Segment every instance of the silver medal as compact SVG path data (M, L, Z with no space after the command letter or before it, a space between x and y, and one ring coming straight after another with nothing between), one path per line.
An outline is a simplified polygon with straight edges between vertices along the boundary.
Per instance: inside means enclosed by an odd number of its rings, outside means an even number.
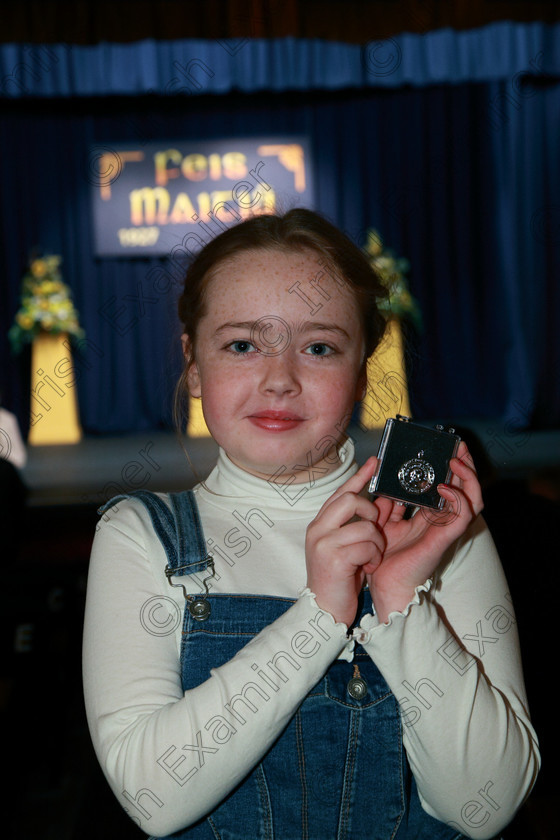
M423 459L424 451L419 450L417 457L406 462L402 465L398 473L398 479L402 487L409 493L420 494L424 493L432 487L435 479L435 472L433 466L427 461Z

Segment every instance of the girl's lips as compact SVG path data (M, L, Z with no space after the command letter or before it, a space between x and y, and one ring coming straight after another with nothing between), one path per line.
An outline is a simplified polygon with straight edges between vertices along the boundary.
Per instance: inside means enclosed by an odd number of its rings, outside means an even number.
M268 431L285 431L293 429L303 422L303 418L288 412L274 411L264 411L248 416L249 421L254 425Z

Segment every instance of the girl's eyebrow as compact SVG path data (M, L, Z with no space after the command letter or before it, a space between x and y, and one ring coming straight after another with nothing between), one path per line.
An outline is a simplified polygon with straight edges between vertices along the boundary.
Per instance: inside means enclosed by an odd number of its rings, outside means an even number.
M337 333L346 338L350 338L349 334L337 324L320 322L305 322L291 331L301 333L321 331L333 332ZM258 329L262 329L266 324L266 318L262 318L256 321L226 322L216 329L215 336L230 329L247 329L251 331ZM270 316L272 324L279 319L275 316Z
M257 322L253 321L245 321L241 322L226 322L219 327L215 331L215 336L229 329L247 329L251 330L255 328Z
M345 329L334 323L312 322L305 322L298 331L301 332L307 332L322 331L335 332L347 338L351 338Z

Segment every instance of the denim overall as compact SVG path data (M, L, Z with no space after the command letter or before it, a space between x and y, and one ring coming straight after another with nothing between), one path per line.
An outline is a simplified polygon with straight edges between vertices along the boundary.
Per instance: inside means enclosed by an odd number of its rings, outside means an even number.
M401 718L397 701L373 661L358 643L353 664L337 659L300 705L289 724L259 764L211 813L201 820L169 837L203 840L456 840L465 836L432 817L422 809L403 746ZM210 670L228 661L259 632L286 611L295 601L281 597L216 594L186 595L180 660L183 691L191 689L210 677ZM144 490L111 499L101 512L122 498L134 496L144 503L168 557L167 580L174 586L173 578L198 572L199 581L214 564L208 556L193 491L170 495L173 511L156 495ZM365 590L359 618L372 610L371 595Z

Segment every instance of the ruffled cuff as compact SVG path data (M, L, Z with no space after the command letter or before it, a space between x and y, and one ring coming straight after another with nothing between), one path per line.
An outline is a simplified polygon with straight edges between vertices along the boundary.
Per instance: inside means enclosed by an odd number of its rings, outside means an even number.
M353 636L348 636L348 629L347 625L341 622L337 622L332 615L317 604L316 595L307 587L305 587L298 592L299 601L307 600L312 608L315 615L320 609L332 622L333 629L335 634L340 634L340 638L343 645L342 649L337 658L351 662L353 658L355 643Z
M430 577L422 584L418 585L415 589L413 597L403 611L391 611L386 622L381 624L376 614L366 614L362 618L359 626L355 628L352 634L352 638L359 644L367 644L371 637L371 635L377 628L390 626L396 621L406 618L413 606L421 604L424 599L426 593L431 589L433 582Z

